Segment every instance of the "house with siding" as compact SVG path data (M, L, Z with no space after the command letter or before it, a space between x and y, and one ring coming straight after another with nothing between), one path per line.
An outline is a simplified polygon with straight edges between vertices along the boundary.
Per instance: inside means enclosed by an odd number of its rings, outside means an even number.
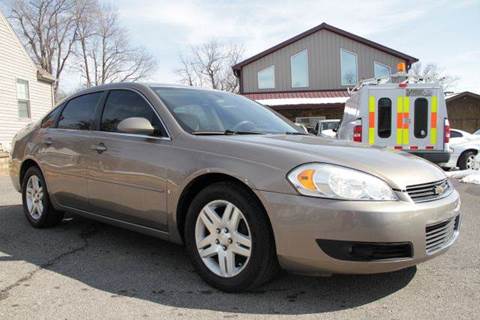
M51 75L37 67L26 51L4 15L0 11L0 141L1 147L5 150L9 150L11 141L16 132L28 124L39 119L44 115L52 108L54 103L53 88L54 79Z
M234 73L239 79L241 94L273 108L292 120L301 117L342 118L345 101L349 98L348 90L364 79L383 76L396 72L397 64L403 62L408 68L419 59L358 36L330 25L323 23L318 26L304 32L275 46L253 56L233 66Z

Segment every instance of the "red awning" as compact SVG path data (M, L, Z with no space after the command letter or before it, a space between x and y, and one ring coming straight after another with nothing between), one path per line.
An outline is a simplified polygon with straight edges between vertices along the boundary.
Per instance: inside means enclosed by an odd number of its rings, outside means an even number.
M348 98L350 96L346 90L337 90L335 91L314 91L292 92L280 92L258 93L248 93L243 95L253 100L260 100L281 99L285 99L308 98L327 98L344 97Z

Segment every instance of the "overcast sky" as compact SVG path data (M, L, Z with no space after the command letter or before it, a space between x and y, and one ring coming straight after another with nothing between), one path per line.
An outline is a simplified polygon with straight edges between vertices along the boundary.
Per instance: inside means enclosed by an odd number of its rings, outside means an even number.
M129 30L131 41L148 49L157 59L159 68L151 80L159 82L169 83L177 81L174 71L178 66L178 54L187 50L189 46L213 39L243 44L246 50L245 57L253 55L295 35L324 22L369 39L418 58L424 63L436 63L449 74L460 77L456 90L468 90L480 92L480 1L444 1L440 0L432 1L307 1L299 0L291 1L203 0L193 1L171 0L103 0L116 5L120 12L122 24ZM72 74L67 86L74 87L78 81Z

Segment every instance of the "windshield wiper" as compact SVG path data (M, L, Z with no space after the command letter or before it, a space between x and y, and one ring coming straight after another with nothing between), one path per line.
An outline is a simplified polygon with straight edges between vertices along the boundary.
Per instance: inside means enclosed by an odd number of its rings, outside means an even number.
M225 134L224 131L192 131L194 132L190 132L194 135L223 135Z
M310 134L299 132L285 132L285 134L290 135L308 135Z
M192 134L195 135L246 135L250 134L255 135L263 134L262 132L242 131L227 130L223 131L193 131Z
M228 130L229 129L225 130L224 134L229 135L244 135L251 134L256 135L263 134L262 132L244 131L240 131Z

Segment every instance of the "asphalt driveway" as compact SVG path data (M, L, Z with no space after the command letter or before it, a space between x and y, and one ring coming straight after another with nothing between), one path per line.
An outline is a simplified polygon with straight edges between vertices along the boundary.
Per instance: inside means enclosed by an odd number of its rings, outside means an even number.
M243 294L225 294L209 287L199 278L188 261L182 247L160 240L80 218L67 219L61 226L52 229L38 230L31 228L23 216L20 195L13 190L8 177L0 177L0 319L142 319L176 318L180 319L225 318L287 318L296 315L300 318L352 319L478 319L480 315L480 186L459 184L463 205L463 223L459 240L447 254L413 268L393 273L368 276L335 276L328 278L312 278L283 274L278 279L254 292Z

